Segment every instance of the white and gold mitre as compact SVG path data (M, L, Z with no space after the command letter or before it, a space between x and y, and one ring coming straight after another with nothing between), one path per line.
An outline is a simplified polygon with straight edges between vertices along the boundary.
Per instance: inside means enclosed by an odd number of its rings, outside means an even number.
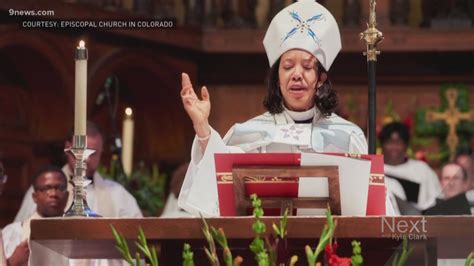
M282 54L291 49L300 49L305 50L314 55L325 69L328 70L342 47L339 29L336 20L326 8L313 0L301 0L288 6L282 10L273 18L265 35L263 42L266 51L270 66L274 64Z

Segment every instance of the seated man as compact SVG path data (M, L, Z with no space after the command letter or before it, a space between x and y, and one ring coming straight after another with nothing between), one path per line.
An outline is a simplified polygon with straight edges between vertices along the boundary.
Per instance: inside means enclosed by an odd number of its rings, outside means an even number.
M460 165L454 162L443 165L441 173L440 181L444 198L439 200L438 198L435 206L426 210L425 214L430 215L460 215L471 214L470 208L465 193L469 186L468 175L464 168Z
M468 177L467 183L468 181L469 183L469 189L474 189L474 164L473 159L471 153L467 152L460 152L462 153L458 153L456 157L455 162L464 168L467 173Z
M448 163L442 168L440 180L441 185L443 194L445 199L447 200L465 192L466 192L469 187L470 183L468 179L468 175L465 169L460 165L456 163Z
M468 152L463 152L465 153L459 153L457 156L455 161L465 169L467 173L468 179L468 188L466 192L466 197L469 203L471 208L471 212L474 213L474 164L473 160L472 153Z
M379 136L384 157L386 181L387 188L389 192L402 199L406 198L407 201L412 202L417 209L424 210L434 205L437 197L441 194L441 190L437 175L425 162L408 158L406 153L409 141L410 135L408 128L404 125L398 122L394 122L384 126ZM394 186L398 181L404 189L400 191L400 186Z
M64 173L59 168L52 166L47 166L42 168L34 175L33 184L33 189L32 198L36 205L36 212L27 219L20 222L15 222L6 226L3 230L4 253L7 259L7 265L24 265L28 262L29 254L28 240L30 233L30 223L31 219L36 219L44 217L49 217L62 216L68 198L67 183L67 179Z
M119 184L116 182L102 177L96 170L99 165L103 148L103 136L98 126L91 122L87 122L87 147L96 151L92 154L87 161L87 168L86 172L87 178L91 179L92 183L86 188L87 196L87 201L91 209L98 214L105 217L143 217L134 197ZM28 218L35 211L35 205L31 198L32 188L30 188L25 195L20 209L14 221L20 221ZM68 163L62 169L67 177L71 177L73 173L73 169L75 161L74 157L69 153L67 153ZM72 148L72 143L73 131L71 131L65 142L65 148ZM70 207L72 200L72 185L68 184L69 198L66 208Z

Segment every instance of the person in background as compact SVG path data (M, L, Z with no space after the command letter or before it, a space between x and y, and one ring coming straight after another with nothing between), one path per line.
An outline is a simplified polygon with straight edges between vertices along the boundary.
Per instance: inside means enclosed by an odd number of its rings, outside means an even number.
M33 219L40 219L44 217L53 217L62 216L68 199L67 182L67 178L61 169L53 166L45 166L36 173L33 178L33 189L32 198L36 206L36 210L29 218L22 221L12 223L6 226L2 231L2 237L4 245L4 251L8 266L25 265L28 263L29 255L29 251L30 221Z
M404 124L397 122L387 124L383 127L379 136L382 147L382 152L384 156L384 164L387 188L389 192L403 199L403 197L412 202L419 211L424 210L434 205L437 197L441 194L441 188L436 173L432 170L428 164L422 161L408 158L407 152L410 136L409 130ZM402 186L396 185L399 182ZM399 190L403 186L403 191Z
M462 166L455 162L449 162L442 167L440 179L442 190L442 194L436 201L436 205L426 210L423 214L430 215L468 215L472 214L466 195L466 191L468 190L470 184L468 178L468 174Z
M455 161L457 163L464 168L468 176L469 188L470 189L474 189L474 164L472 154L469 152L461 152L457 154Z
M463 152L458 154L455 161L465 169L468 176L468 184L469 182L468 188L466 192L466 197L469 203L471 210L472 213L474 213L474 163L473 156L471 152Z
M448 163L444 165L441 171L440 181L443 194L445 200L452 198L467 191L470 185L469 178L466 170L462 166L455 162L451 162L453 163Z
M180 208L178 205L178 199L181 187L183 183L186 172L189 165L189 161L180 165L174 172L171 178L170 187L170 192L165 205L163 212L160 217L163 218L168 218L189 217L194 217L193 215Z
M134 197L120 184L112 180L104 178L97 170L100 163L104 142L102 133L98 126L91 122L87 122L87 147L96 151L87 160L86 178L90 179L92 183L86 187L87 197L87 201L90 208L98 214L105 217L125 217L134 218L143 217L140 209ZM19 211L14 221L19 221L24 220L31 216L34 212L36 207L31 197L33 190L31 186L25 195ZM73 174L73 169L75 162L75 158L69 153L67 153L67 163L62 169L67 177L71 178ZM71 130L65 141L65 148L67 149L72 147L73 130ZM68 184L69 197L66 209L72 204L72 185Z

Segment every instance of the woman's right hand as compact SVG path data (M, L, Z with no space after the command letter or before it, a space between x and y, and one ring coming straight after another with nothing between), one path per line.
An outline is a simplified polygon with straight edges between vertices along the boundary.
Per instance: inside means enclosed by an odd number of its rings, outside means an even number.
M210 132L209 124L208 120L210 113L211 106L210 101L209 93L206 87L204 85L201 89L201 96L202 100L199 99L195 92L193 88L189 77L186 73L182 73L182 83L181 96L183 103L184 108L188 114L191 119L193 123L194 128L198 137L203 138L209 136Z

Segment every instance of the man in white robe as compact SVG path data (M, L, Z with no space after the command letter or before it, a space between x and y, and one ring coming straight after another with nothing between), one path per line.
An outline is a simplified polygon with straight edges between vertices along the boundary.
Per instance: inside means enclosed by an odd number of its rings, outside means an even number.
M136 218L144 217L143 216L140 209L135 199L123 186L112 180L104 178L96 171L93 176L93 182L86 187L86 196L89 207L95 212L104 217L113 217ZM32 194L34 188L30 187L25 195L20 209L14 221L20 221L31 212L35 205L27 196ZM68 184L69 196L65 211L72 204L72 185ZM72 170L68 164L62 167L64 173L68 176L72 175Z
M33 215L24 221L20 221L10 224L4 228L2 239L4 243L4 251L6 256L9 260L9 265L23 265L29 258L30 252L29 243L29 239L31 231L30 224L31 220L36 219L42 219L45 217L61 217L67 202L68 196L66 176L61 169L54 167L49 167L39 171L34 180L34 191L32 196L36 204L37 208ZM66 264L72 266L116 266L129 265L124 260L116 259L67 259L58 263L62 265ZM47 254L35 253L35 257L47 256ZM56 175L51 177L52 173ZM50 181L53 178L58 179Z
M2 238L4 246L4 253L8 261L8 265L23 265L28 261L29 255L29 247L28 242L30 234L30 221L33 219L40 219L44 217L51 217L62 216L64 208L66 204L68 196L67 185L67 179L61 169L54 167L47 167L42 169L35 175L33 183L34 191L32 195L34 201L37 205L36 211L26 220L19 222L15 222L6 226L2 231Z
M92 183L86 187L86 197L89 207L98 214L104 217L121 217L138 218L143 216L134 197L119 184L112 180L102 177L96 170L99 164L103 148L103 137L99 129L94 123L87 122L87 142L88 148L97 151L89 157L87 164L87 176L92 179ZM33 188L30 187L24 197L20 209L14 221L20 221L28 219L34 212L36 206L32 199ZM71 177L73 173L72 168L76 160L68 153L68 163L62 168L67 177ZM69 197L66 209L72 204L73 188L71 184L68 184ZM66 140L65 148L69 148L73 145L70 140ZM68 139L72 139L71 135Z
M401 191L399 186L391 185L397 182L395 178L397 178L419 184L419 188L417 202L413 202L414 206L420 210L424 210L434 205L437 197L442 197L441 187L436 174L429 166L428 164L422 161L407 158L406 153L409 141L409 132L406 126L398 122L385 125L380 134L380 139L384 156L386 180L388 180L387 185L389 192L403 199L407 199L406 191Z

